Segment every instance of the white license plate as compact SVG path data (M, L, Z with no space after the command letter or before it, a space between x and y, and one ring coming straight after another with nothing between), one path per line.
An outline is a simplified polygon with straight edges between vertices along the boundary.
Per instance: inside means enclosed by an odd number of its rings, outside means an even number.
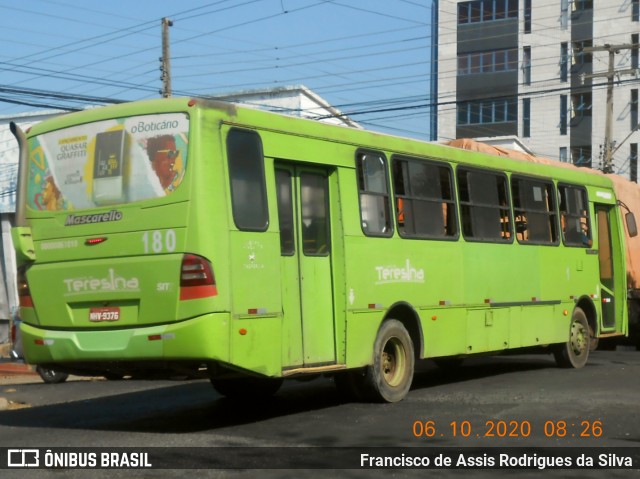
M93 322L114 321L118 321L120 318L120 307L99 307L97 308L90 308L89 313L89 321Z

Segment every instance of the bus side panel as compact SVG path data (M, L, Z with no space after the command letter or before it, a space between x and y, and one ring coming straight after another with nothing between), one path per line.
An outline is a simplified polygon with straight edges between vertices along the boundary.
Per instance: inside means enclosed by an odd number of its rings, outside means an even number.
M280 315L276 317L263 317L252 319L246 317L232 319L229 333L230 353L230 363L234 366L268 376L279 377L282 371L281 352L282 319Z
M347 368L356 368L372 364L373 358L373 347L378 329L382 321L382 315L381 311L352 313L347 315L346 344Z
M467 309L456 307L443 307L438 309L433 309L422 312L422 327L424 339L424 351L421 353L427 357L435 357L467 354L467 336L465 332L467 323Z

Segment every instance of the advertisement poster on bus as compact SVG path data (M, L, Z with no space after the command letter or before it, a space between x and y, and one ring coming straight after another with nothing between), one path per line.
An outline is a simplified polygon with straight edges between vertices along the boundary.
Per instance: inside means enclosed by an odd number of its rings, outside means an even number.
M187 160L188 138L188 116L180 113L170 113L105 120L49 132L30 139L29 178L27 196L27 205L34 210L46 210L51 211L88 209L108 205L124 204L147 199L163 197L172 193L183 182Z

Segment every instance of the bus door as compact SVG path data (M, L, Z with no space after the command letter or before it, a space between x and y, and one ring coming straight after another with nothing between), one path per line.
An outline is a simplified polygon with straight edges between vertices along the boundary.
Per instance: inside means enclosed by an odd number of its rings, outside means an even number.
M619 273L616 269L616 258L614 258L614 249L612 243L612 226L616 225L615 209L609 205L597 204L595 208L599 243L598 248L600 280L600 295L602 310L602 327L605 331L616 327L616 293L621 294L617 290L621 288L620 281L616 282L615 280ZM626 298L624 294L619 298Z
M277 164L275 170L281 249L281 264L282 300L284 317L283 330L283 366L304 366L336 363L331 257L328 172L322 169L282 164Z

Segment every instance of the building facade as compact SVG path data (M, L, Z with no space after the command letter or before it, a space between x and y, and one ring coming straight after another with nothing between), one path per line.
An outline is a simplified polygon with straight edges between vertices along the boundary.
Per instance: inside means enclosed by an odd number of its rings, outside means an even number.
M444 141L456 138L516 135L534 154L582 166L610 170L634 181L638 181L638 145L640 138L638 127L638 93L640 86L638 71L638 48L640 28L640 0L560 0L556 1L508 0L437 1L438 17L438 76L437 140ZM610 126L607 130L607 105L613 108L609 112Z

